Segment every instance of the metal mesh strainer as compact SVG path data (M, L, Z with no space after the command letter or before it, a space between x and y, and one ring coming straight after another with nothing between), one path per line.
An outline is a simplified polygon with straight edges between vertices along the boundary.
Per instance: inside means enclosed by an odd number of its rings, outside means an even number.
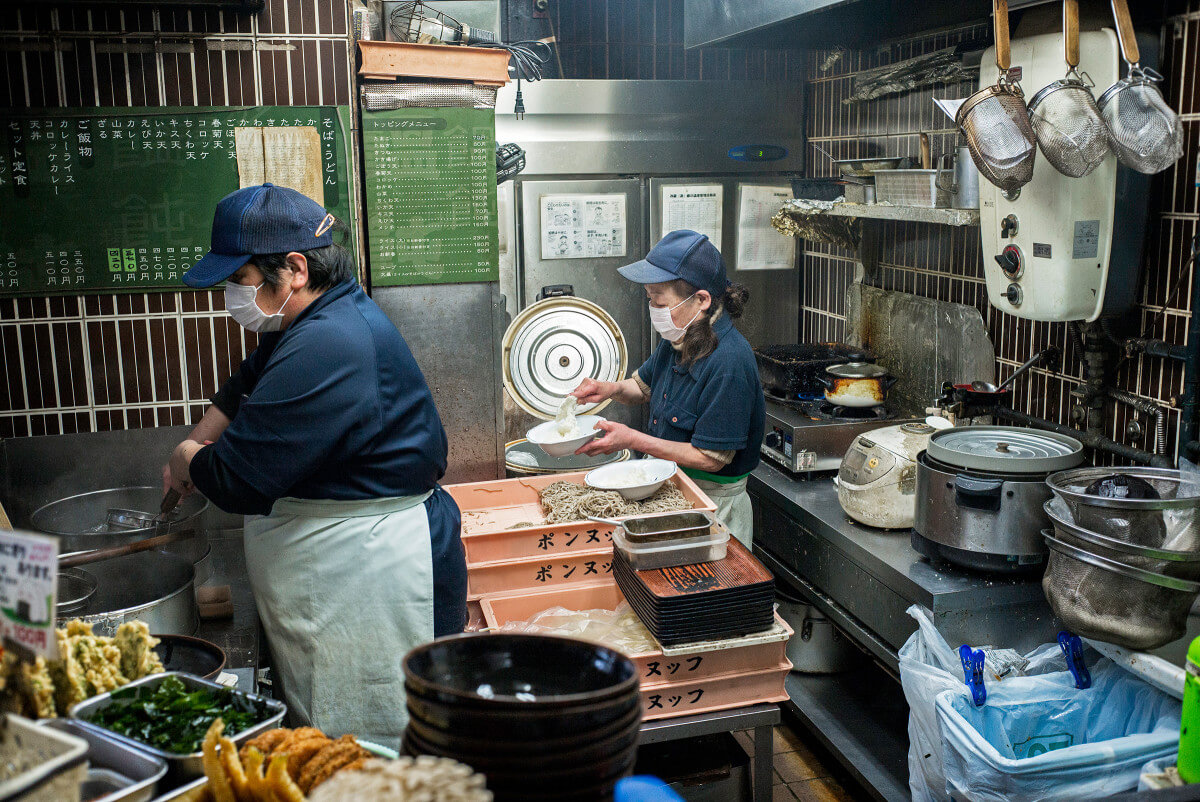
M1200 583L1165 576L1126 565L1089 552L1060 540L1047 531L1043 533L1050 550L1046 573L1043 578L1043 589L1055 614L1070 631L1083 637L1096 639L1136 650L1154 649L1185 635L1188 612L1200 593Z
M1123 165L1142 173L1155 174L1168 168L1183 156L1183 131L1179 117L1167 104L1157 85L1163 78L1153 70L1139 66L1140 53L1125 0L1112 0L1122 52L1128 65L1128 74L1103 93L1099 102L1100 112L1109 129L1112 148Z
M1008 79L1011 60L1009 41L1007 0L993 0L996 36L996 60L1000 73L998 83L977 92L967 99L958 111L956 121L965 136L973 159L982 176L1007 193L1015 192L1032 180L1037 150L1035 135L1020 85Z
M1064 34L1065 56L1068 69L1066 77L1050 84L1035 94L1029 104L1031 120L1042 153L1058 171L1069 177L1081 178L1095 170L1111 152L1108 128L1101 116L1090 87L1077 70L1079 62L1079 17L1078 0L1064 0Z

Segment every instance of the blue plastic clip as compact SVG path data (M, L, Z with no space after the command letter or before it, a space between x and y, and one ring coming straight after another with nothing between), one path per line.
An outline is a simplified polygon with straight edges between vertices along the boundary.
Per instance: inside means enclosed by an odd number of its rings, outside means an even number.
M1068 631L1062 631L1057 635L1057 640L1066 660L1068 668L1074 678L1077 690L1091 688L1092 680L1084 658L1082 641L1078 636Z
M963 645L958 649L964 672L965 682L971 692L974 704L979 708L986 703L987 696L984 679L985 653L981 650L972 650L969 645Z

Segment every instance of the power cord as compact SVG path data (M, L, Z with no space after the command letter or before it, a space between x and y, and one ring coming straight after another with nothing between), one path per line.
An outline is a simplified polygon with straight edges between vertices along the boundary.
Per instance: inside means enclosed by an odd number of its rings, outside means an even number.
M541 80L543 76L543 67L553 55L552 49L548 43L535 40L512 43L493 43L487 42L473 43L468 46L506 50L513 64L517 83L514 113L519 120L524 118L525 110L521 86L522 80L533 81Z

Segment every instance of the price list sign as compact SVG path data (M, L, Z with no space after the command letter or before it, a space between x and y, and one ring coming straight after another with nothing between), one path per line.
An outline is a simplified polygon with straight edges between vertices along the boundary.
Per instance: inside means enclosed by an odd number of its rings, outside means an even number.
M228 108L99 108L87 110L31 112L0 117L0 295L42 295L62 293L181 290L181 276L208 250L215 203L244 183L259 183L285 173L302 177L308 190L333 214L349 223L351 208L347 166L346 132L350 131L348 106ZM286 164L278 165L276 136L246 136L246 131L273 134L300 133L310 147Z
M58 658L58 645L54 630L58 569L58 547L56 538L9 531L0 530L0 634L6 646L28 654L53 658Z
M374 286L498 281L498 233L496 199L494 111L477 109L442 108L438 109L407 109L363 113L363 134L370 268Z

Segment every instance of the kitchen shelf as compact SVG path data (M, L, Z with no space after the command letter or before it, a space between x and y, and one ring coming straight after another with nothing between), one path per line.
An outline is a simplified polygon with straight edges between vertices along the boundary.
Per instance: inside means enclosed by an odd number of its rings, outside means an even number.
M824 213L832 216L869 219L918 222L962 227L967 226L976 226L980 224L980 214L978 210L972 209L906 207L881 204L861 204L841 203Z

